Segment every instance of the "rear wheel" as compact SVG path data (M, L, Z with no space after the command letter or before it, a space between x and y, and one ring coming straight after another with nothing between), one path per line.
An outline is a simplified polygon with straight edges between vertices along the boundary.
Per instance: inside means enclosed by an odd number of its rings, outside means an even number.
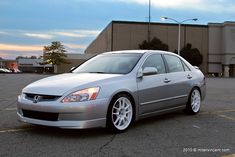
M194 88L191 92L189 98L186 108L187 113L192 114L196 114L200 111L201 103L201 95L200 91L196 88Z
M133 119L133 105L131 100L128 95L122 94L118 94L111 102L108 110L107 121L107 127L112 131L117 133L125 131L130 125Z

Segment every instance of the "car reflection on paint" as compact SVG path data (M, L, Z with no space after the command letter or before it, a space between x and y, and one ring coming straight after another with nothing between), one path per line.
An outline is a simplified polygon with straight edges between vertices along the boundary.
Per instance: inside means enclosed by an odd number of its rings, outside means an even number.
M131 51L117 51L104 53L96 56L74 69L71 73L62 74L42 79L27 86L23 89L21 94L18 98L17 113L19 120L28 123L65 128L75 128L79 129L97 127L106 127L115 132L123 132L135 121L143 118L181 109L186 109L187 113L195 114L200 111L201 103L205 96L205 77L199 69L194 67L181 57L170 52L147 50L133 50Z

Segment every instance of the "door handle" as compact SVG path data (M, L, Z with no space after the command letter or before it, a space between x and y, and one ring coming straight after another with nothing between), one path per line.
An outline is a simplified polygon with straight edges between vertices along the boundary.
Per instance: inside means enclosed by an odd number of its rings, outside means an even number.
M187 76L188 79L191 79L192 77L189 73Z
M167 78L165 78L164 83L168 83L172 81Z

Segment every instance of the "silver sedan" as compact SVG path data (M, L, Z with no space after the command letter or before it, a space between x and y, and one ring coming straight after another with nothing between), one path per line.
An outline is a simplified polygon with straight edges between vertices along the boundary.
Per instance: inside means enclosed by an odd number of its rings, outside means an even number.
M206 89L205 77L198 68L193 66L181 57L170 52L147 50L134 50L130 51L118 51L103 53L92 58L76 68L70 73L63 74L50 77L37 81L25 87L22 91L18 98L17 115L19 120L27 123L65 128L79 128L106 127L115 132L123 132L129 127L131 123L139 119L181 109L185 109L189 114L195 114L199 112L201 106L201 102L204 98Z

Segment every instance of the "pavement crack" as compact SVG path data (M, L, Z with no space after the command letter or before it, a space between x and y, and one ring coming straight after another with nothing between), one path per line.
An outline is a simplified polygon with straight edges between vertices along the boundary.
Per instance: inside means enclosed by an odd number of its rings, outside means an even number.
M97 150L93 152L89 155L88 156L88 157L95 156L96 156L97 153L102 153L103 149L109 145L113 142L116 136L116 134L112 135L113 136L109 139L111 140L109 140L98 148Z
M108 141L103 145L99 148L99 152L100 152L107 146L112 143L116 136L116 134L114 134L110 139L109 141Z
M3 111L11 106L16 103L17 103L17 100L14 100L14 101L6 106L2 109L0 109L0 111Z

